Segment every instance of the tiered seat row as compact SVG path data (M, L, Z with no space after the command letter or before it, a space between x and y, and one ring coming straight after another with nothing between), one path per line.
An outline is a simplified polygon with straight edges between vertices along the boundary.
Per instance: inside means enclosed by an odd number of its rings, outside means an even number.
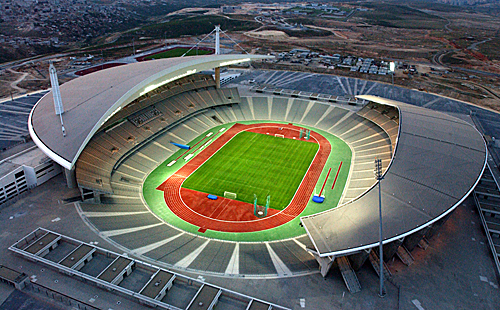
M174 149L170 147L170 141L187 144L202 132L218 124L217 120L224 123L232 120L220 115L215 119L206 117L180 122L188 116L208 108L237 103L240 99L237 89L197 89L173 96L154 105L155 117L137 117L143 112L150 115L151 105L133 114L133 121L126 117L116 121L113 126L103 126L104 130L96 134L83 151L77 163L76 171L78 183L80 187L107 193L113 193L114 191L111 185L111 176L113 169L120 165L121 161L133 151L141 158L137 171L141 172L153 168L173 153ZM163 143L146 143L157 135L163 135ZM135 170L125 167L132 178L136 175ZM156 154L162 154L161 159Z
M391 139L385 129L394 131L392 123L397 125L392 111L381 113L386 110L382 107L366 107L356 113L325 103L294 98L246 97L240 98L236 89L211 89L192 91L172 97L160 104L155 104L155 108L163 114L139 128L126 119L115 127L98 133L84 151L77 165L77 177L80 186L108 193L122 194L127 197L129 192L135 196L147 174L177 150L169 142L174 141L186 144L207 130L218 125L238 121L269 120L284 121L307 125L322 129L343 139L351 148L353 152L350 176L342 202L346 202L357 197L374 185L373 168L375 158L382 159L384 171L388 166L392 157L393 145ZM201 109L210 107L180 122L175 122L196 111L197 107ZM133 153L130 158L117 165L117 161ZM160 135L154 135L167 127L168 131ZM228 105L239 101L239 104Z
M383 117L383 122L376 123L362 115L325 103L294 98L242 97L240 105L231 107L217 107L217 113L226 122L231 122L235 117L237 121L269 120L283 121L306 125L324 130L341 138L350 146L353 152L351 167L351 175L342 203L346 202L357 197L374 185L375 181L373 174L374 159L382 159L383 172L389 165L394 147L395 138L389 137L390 132L397 136L398 125L397 118L391 119L397 111L390 111L383 114L376 112L379 116ZM364 107L361 111L366 111ZM385 107L380 109L384 111Z
M163 104L154 104L162 115L139 127L127 120L110 130L101 132L93 139L81 157L87 168L77 170L79 184L81 177L90 182L98 176L108 179L109 192L101 196L101 204L83 204L82 209L94 225L112 239L130 249L136 249L149 258L173 265L200 247L204 241L160 222L149 213L141 198L142 185L148 174L178 149L169 142L173 141L186 144L211 128L222 124L240 121L282 121L305 125L320 129L338 136L350 146L353 152L350 177L342 202L348 201L361 195L374 185L373 164L374 157L381 158L385 169L390 162L392 151L390 138L382 128L370 120L351 111L316 101L293 98L239 97L236 89L214 90L192 91L172 97ZM310 255L303 251L296 241L269 243L273 250L293 273L308 272L318 266ZM215 269L210 262L200 261L205 256L201 255L188 267L194 270L206 270L219 273L228 273L229 256L234 255L234 244L215 241L210 241L206 248L230 245ZM239 274L273 274L277 272L272 265L254 270L253 265L246 264L244 259L239 262ZM240 243L238 256L243 257L257 250ZM128 230L143 234L145 238L130 238ZM163 239L167 239L179 236L162 245L154 246ZM262 245L257 251L264 256L268 251ZM173 247L184 250L172 253ZM213 104L218 101L225 104ZM114 153L108 151L114 147ZM148 247L152 249L141 250Z
M163 101L166 99L182 93L197 89L209 88L210 87L215 87L215 82L211 76L202 74L196 74L191 76L180 79L178 81L167 84L158 88L151 92L139 97L110 118L107 122L109 124L113 124L118 121L147 107Z
M392 151L394 151L396 144L398 134L399 130L399 110L395 107L389 106L376 103L370 103L361 109L358 114L370 120L382 128L388 135L391 141Z

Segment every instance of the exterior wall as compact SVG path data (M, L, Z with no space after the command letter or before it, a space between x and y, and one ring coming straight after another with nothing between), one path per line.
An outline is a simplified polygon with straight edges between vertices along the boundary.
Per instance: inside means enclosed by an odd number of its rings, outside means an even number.
M0 204L3 204L9 200L28 190L28 186L26 177L25 172L22 166L20 166L15 169L1 178L0 181Z
M51 160L48 161L34 167L26 166L19 166L4 176L0 178L0 205L1 205L32 188L42 184L57 175L61 173L62 169L58 164Z
M51 160L47 162L35 167L34 169L36 176L37 181L36 185L40 185L62 172L62 167L53 161Z

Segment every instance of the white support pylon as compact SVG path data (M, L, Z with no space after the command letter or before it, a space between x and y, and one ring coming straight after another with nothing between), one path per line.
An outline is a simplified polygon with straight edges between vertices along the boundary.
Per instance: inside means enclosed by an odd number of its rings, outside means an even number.
M215 33L216 31L215 38L215 53L216 55L220 55L220 25L216 25L215 28Z
M220 25L216 25L215 28L215 53L216 55L220 55ZM220 67L215 67L214 70L214 77L216 84L216 88L220 88Z

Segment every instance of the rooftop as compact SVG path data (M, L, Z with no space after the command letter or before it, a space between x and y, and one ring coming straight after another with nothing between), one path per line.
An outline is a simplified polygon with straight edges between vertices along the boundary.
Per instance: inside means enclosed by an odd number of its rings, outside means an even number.
M456 208L472 191L482 174L486 163L486 147L480 133L470 124L446 114L370 95L364 95L357 98L398 107L400 114L398 141L392 161L382 180L383 226L384 244L406 236L423 228L442 218ZM378 191L372 188L356 200L325 212L300 218L313 242L316 252L322 256L343 255L376 246L379 239Z
M30 134L37 145L56 162L67 169L72 169L79 155L93 135L112 115L141 95L167 83L201 71L257 59L269 58L271 56L247 55L209 55L178 58L169 58L130 64L96 72L67 82L59 87L64 108L63 118L66 134L63 138L60 118L54 111L53 96L52 92L47 93L35 106L31 113L28 123Z

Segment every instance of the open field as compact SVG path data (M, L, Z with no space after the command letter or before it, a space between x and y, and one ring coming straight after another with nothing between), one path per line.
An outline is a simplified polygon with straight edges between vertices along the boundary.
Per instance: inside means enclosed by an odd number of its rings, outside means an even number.
M258 196L258 205L265 205L267 195L271 196L270 208L281 210L288 205L301 182L318 149L318 144L309 142L283 138L248 132L241 132L231 140L183 182L183 187L219 196L224 196L224 190L237 194L236 200L253 204L254 194Z
M430 14L420 10L414 9L408 6L398 5L383 3L370 3L364 5L370 10L362 12L359 12L355 15L366 19L368 23L381 26L398 28L417 29L442 29L446 23L446 20L436 15Z

